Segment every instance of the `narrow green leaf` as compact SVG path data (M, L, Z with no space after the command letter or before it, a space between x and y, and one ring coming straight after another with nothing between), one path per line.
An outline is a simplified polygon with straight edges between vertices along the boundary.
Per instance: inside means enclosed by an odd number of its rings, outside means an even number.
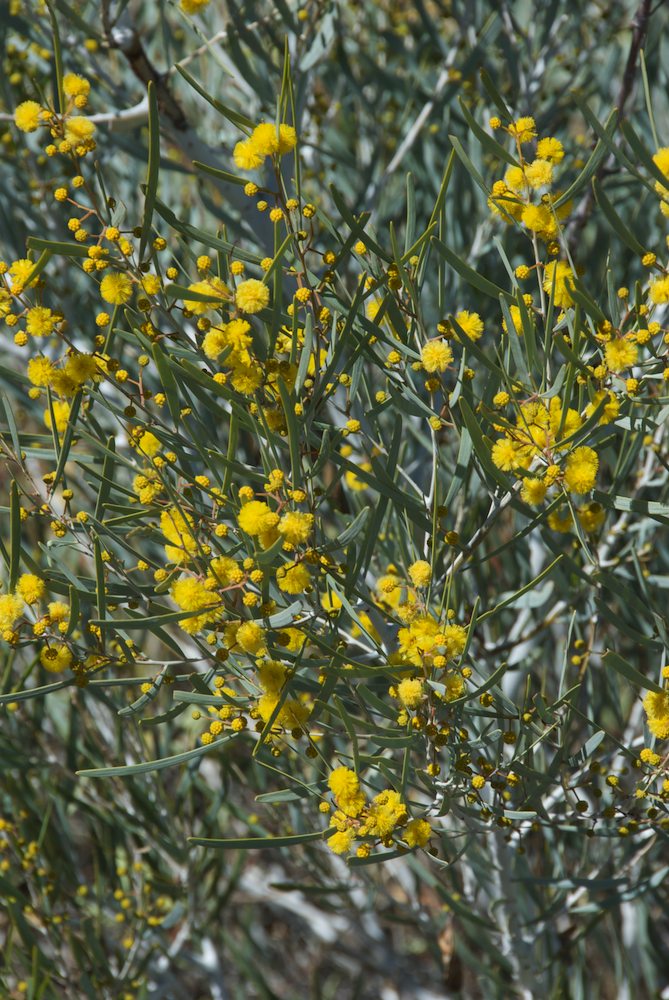
M436 248L438 252L455 271L461 275L473 288L497 300L501 294L507 300L513 301L512 296L488 279L479 274L467 264L464 260L451 250L436 237L432 237L431 242Z
M293 835L273 837L259 837L231 839L220 839L189 837L188 842L194 846L199 846L224 850L258 850L283 847L290 847L309 842L320 841L336 832L333 827L323 831Z
M638 241L629 228L629 227L620 217L605 193L600 183L595 178L593 181L593 188L596 200L603 212L607 220L622 242L630 248L637 256L641 257L647 252L642 244Z
M222 169L214 167L194 159L193 164L195 168L216 178L225 182L244 187L247 182L246 178L238 176Z
M177 384L171 368L168 356L159 343L155 342L152 348L153 357L160 376L167 400L170 413L175 424L178 426L181 418Z
M654 681L644 676L626 660L618 654L611 650L607 650L601 659L606 667L610 667L633 684L644 689L652 691L656 693L663 693L664 689Z
M144 254L150 238L153 214L157 192L159 176L160 152L160 122L158 101L156 87L153 81L148 82L148 123L149 141L146 185L144 193L145 197L139 252L140 261L144 259Z
M88 251L87 247L76 243L52 241L32 236L28 236L27 243L28 248L46 252L55 256L62 256L88 258Z
M497 160L502 160L512 166L518 166L517 158L515 157L481 127L469 110L465 101L460 96L459 103L462 112L468 124L471 131L476 137L483 147Z
M19 577L21 557L21 529L20 504L18 488L16 481L12 479L10 490L10 555L9 578L9 592L14 591Z
M149 772L161 770L197 759L225 744L231 742L237 734L221 738L207 745L199 747L174 755L159 759L131 765L81 770L75 773L80 777L90 777L88 778L135 776Z
M232 109L210 95L184 67L177 63L175 67L177 71L201 97L202 97L217 111L234 124L245 131L250 132L254 126L254 121L243 114Z

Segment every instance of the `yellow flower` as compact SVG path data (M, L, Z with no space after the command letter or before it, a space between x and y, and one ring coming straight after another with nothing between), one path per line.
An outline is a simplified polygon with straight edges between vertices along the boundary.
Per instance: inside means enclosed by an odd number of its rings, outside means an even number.
M404 831L402 839L412 848L419 847L425 847L429 841L432 831L429 823L423 819L414 819L409 822Z
M259 387L262 383L263 379L263 373L259 364L233 363L231 370L231 382L234 389L239 392L245 395L252 395Z
M285 681L286 669L280 661L274 660L264 660L258 668L257 672L258 676L258 683L265 693L279 695Z
M314 518L312 514L297 512L287 512L281 519L278 525L278 531L290 545L296 545L305 543L313 530Z
M465 692L465 684L464 680L460 674L453 670L449 670L442 680L445 686L445 700L448 702L454 701L463 696Z
M197 551L197 544L192 532L194 521L190 514L183 513L177 508L170 508L161 512L160 526L163 534L170 544L165 545L165 552L169 561L178 564L186 563Z
M406 678L397 685L397 691L398 697L405 708L412 709L417 708L422 699L424 691L423 681L419 678Z
M275 154L279 148L279 138L277 129L275 125L270 123L260 123L253 131L250 140L258 152L266 156Z
M508 129L510 135L517 138L518 142L522 144L532 141L536 136L536 126L534 118L530 116L523 116L510 125Z
M23 599L17 594L2 594L0 597L0 632L10 631L13 627L23 611L24 603Z
M523 168L519 166L510 166L507 170L504 176L504 182L513 192L521 192L525 191L527 184L525 174Z
M653 157L655 164L665 176L669 178L669 147L664 147L656 152ZM665 216L669 216L669 188L658 181L656 181L654 186L656 191L661 197L660 209Z
M360 787L358 776L351 769L341 766L332 771L328 778L328 785L335 798L337 806L348 816L354 818L360 815L366 803L365 797Z
M70 606L61 601L58 601L48 603L48 612L50 620L54 623L57 623L63 621L70 616Z
M638 348L636 344L630 340L625 338L620 338L606 343L604 347L605 358L608 369L612 372L616 373L630 367L636 363L638 355Z
M40 661L43 667L48 671L54 673L59 673L69 668L73 660L72 654L68 647L64 645L57 646L43 647L40 653Z
M551 137L547 137L539 140L537 144L537 157L541 159L546 160L555 164L560 163L564 156L564 150L561 142L555 138Z
M276 573L277 584L282 591L292 595L303 593L310 584L311 578L308 566L303 562L285 566L279 567Z
M41 115L43 110L41 106L36 101L29 100L18 105L14 113L14 120L18 129L24 132L32 132L36 130L40 124Z
M233 151L233 158L237 168L244 171L257 169L261 166L265 158L264 154L258 149L251 139L245 139L236 144Z
M35 574L22 574L18 581L16 589L25 602L30 605L38 603L44 595L46 589L44 581Z
M563 261L551 261L546 265L544 275L543 286L544 290L548 295L552 292L554 276L555 274L555 289L554 300L556 305L560 308L566 308L573 304L573 300L569 291L567 284L568 281L573 283L575 276L569 264Z
M444 372L453 359L453 354L449 345L443 340L436 339L430 341L423 346L421 353L421 359L424 369L429 373Z
M268 305L270 298L269 288L262 282L256 279L249 279L240 283L236 290L235 301L238 309L242 312L251 314L259 312Z
M27 375L30 381L34 386L45 387L51 384L53 377L54 367L51 361L45 357L40 356L31 359L28 363Z
M179 622L181 629L190 634L195 634L207 625L217 620L220 615L220 597L206 588L205 584L193 578L187 577L177 581L171 586L170 594L175 603L184 611L203 611L204 613L184 619Z
M161 280L158 275L152 274L145 274L141 280L141 284L144 291L147 295L153 296L161 289Z
M90 91L90 83L86 79L79 75L74 73L66 73L63 77L63 90L66 96L71 97L87 97Z
M563 533L571 531L573 524L571 515L569 509L567 508L561 511L553 511L548 517L548 524L551 529L558 532Z
M582 528L588 533L594 533L600 528L605 519L605 509L598 503L593 501L577 509L577 515Z
M52 332L57 319L49 308L37 306L29 309L26 315L26 331L33 336L49 336Z
M356 837L355 830L352 828L338 831L328 838L327 844L332 852L339 855L348 853L351 849Z
M214 585L218 587L226 587L232 584L238 583L242 580L244 575L242 570L234 559L228 556L217 556L212 559L210 563L207 578Z
M154 457L160 450L162 446L160 441L151 431L144 431L136 441L135 445L136 449L145 455L149 458Z
M534 189L549 185L552 180L552 173L553 169L551 163L543 159L537 159L526 166L524 171L528 184Z
M507 437L500 437L494 444L491 453L492 459L495 465L503 471L510 471L517 467L519 463L517 452L517 447L513 441Z
M209 4L210 0L180 0L180 6L184 13L191 15L197 14Z
M594 398L592 403L588 404L585 411L586 417L590 417L595 411L599 405L602 399L607 398L606 402L599 420L600 425L608 424L617 418L619 412L620 404L618 400L612 393L602 390L595 393Z
M398 793L392 790L386 790L375 796L370 807L366 820L360 830L360 834L384 838L390 836L397 826L403 825L407 819L407 810Z
M73 116L66 119L64 131L65 139L73 146L78 146L87 144L91 139L95 131L95 124L87 118L82 116Z
M445 649L446 655L450 658L460 655L463 651L465 647L467 638L467 629L460 625L454 624L447 624L442 631L442 639Z
M253 500L243 505L237 518L240 529L251 536L258 536L270 531L279 524L279 515L271 510L265 502Z
M430 564L425 560L418 560L410 565L408 571L410 580L415 587L422 588L426 588L430 582L432 573Z
M542 238L549 239L555 236L557 232L557 224L553 214L548 206L543 204L539 205L529 204L523 208L521 215L521 221L528 229L539 234ZM548 264L547 270L552 265Z
M475 341L479 340L483 333L484 327L483 321L478 313L465 310L458 312L455 316L455 320L469 338ZM454 333L457 340L458 338L458 332L455 328Z
M70 405L66 401L54 400L52 404L56 425L56 429L58 433L64 433L68 425L70 413ZM45 425L48 429L52 429L52 423L51 412L48 407L44 412L44 421Z
M253 654L259 654L264 647L264 636L262 628L255 621L245 621L238 628L236 634L236 642L246 653Z
M547 490L547 485L541 479L535 478L524 478L520 491L522 500L530 505L538 505L542 503L545 498Z
M113 305L121 305L127 302L131 298L133 289L132 281L128 275L123 273L114 272L105 275L100 284L100 294L103 300Z
M647 724L650 731L656 738L664 740L669 738L669 691L660 692L649 691L643 699L643 706L647 716Z
M279 147L278 151L281 156L289 152L296 146L297 140L296 130L291 126L282 123L279 127Z
M566 463L564 481L568 491L578 494L584 494L590 491L595 484L599 461L596 452L591 448L584 445L575 449L568 457Z
M92 379L99 381L102 375L99 366L98 359L93 355L82 353L71 354L63 368L63 375L66 381L70 383L72 387L72 393L87 380Z
M30 284L31 286L37 278L33 277L30 281L30 275L34 270L35 266L34 262L27 258L23 258L13 262L9 269L9 274L12 279L11 286L12 291L16 293Z
M669 301L669 275L655 278L650 284L649 291L650 300L655 304L663 304Z
M136 475L133 480L133 490L138 496L140 503L150 505L156 497L163 491L163 485L156 471L148 470L143 473Z
M188 286L189 291L212 297L214 299L228 300L230 296L230 290L220 278L214 276L207 279L193 283ZM221 303L214 301L209 302L193 299L184 299L184 307L197 316L211 311L220 307Z

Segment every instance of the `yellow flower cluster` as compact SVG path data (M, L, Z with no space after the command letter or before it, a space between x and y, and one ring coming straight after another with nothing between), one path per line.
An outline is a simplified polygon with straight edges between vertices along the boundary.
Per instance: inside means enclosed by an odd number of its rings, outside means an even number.
M267 156L281 156L291 151L297 143L296 131L292 126L282 123L277 126L264 122L256 126L248 138L237 143L233 152L233 158L238 169L245 171L259 169Z
M429 614L416 616L408 625L400 629L398 633L399 652L403 660L415 666L435 666L442 669L448 661L462 654L466 644L467 631L463 626L451 623L441 624Z
M562 144L552 136L539 139L536 146L536 157L528 160L522 147L536 139L536 127L532 117L524 117L507 127L507 131L514 140L519 164L508 167L503 179L493 183L489 204L492 212L508 223L519 222L526 230L547 242L557 237L560 222L568 216L571 209L571 202L557 204L561 192L550 193L549 188L553 185L555 167L560 164L564 156Z
M332 818L332 824L337 831L328 838L328 845L335 854L348 854L357 840L363 840L357 851L359 857L365 857L370 853L373 843L380 843L387 847L392 846L395 837L412 847L426 847L432 832L429 822L421 819L409 820L407 809L398 792L388 789L377 794L368 802L355 772L343 765L334 769L328 777L328 785L333 795L337 809Z
M552 486L560 484L569 492L580 495L590 492L595 485L599 462L596 451L587 445L570 449L570 439L582 426L583 420L576 410L564 406L556 395L547 402L540 400L519 404L514 425L506 424L504 434L495 441L492 448L492 459L496 466L506 472L512 472L519 476L521 483L521 497L528 504L540 506ZM605 422L607 418L605 405L600 421ZM590 404L590 412L594 412L595 404ZM526 475L528 470L535 474Z
M647 716L647 724L650 731L657 739L664 740L669 739L669 691L665 690L661 692L649 691L644 698L643 702L643 706Z
M23 132L34 132L41 127L48 128L51 139L58 140L57 144L49 143L46 148L47 155L72 153L80 158L95 149L95 124L86 117L74 113L86 107L90 90L90 83L84 78L74 73L66 73L63 78L63 92L66 99L66 106L61 114L32 100L24 101L15 108L14 121L18 129Z

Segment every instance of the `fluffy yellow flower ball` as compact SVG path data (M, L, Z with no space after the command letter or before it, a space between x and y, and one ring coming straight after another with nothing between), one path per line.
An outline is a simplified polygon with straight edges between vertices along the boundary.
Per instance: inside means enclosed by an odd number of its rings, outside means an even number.
M658 738L664 740L669 738L669 691L657 692L649 691L644 698L643 702L643 706L647 716L647 725L652 734Z
M426 846L430 838L432 831L430 825L426 820L420 819L414 819L409 822L406 827L403 834L403 839L411 848L422 847Z
M128 275L122 273L114 272L105 275L102 279L100 285L100 294L103 300L113 305L121 305L127 302L131 298L133 289L132 281Z
M431 577L431 568L429 563L425 560L418 560L410 565L408 571L411 582L415 587L424 588L429 585Z
M59 673L69 668L73 660L72 654L68 647L63 645L58 647L52 646L43 648L40 653L40 661L43 667L48 671L54 673Z
M270 298L269 288L262 282L256 279L249 279L239 284L236 290L235 301L238 309L242 312L250 314L256 313L260 311L268 305Z
M595 484L599 461L597 454L591 447L582 446L577 448L568 456L565 469L564 483L569 491L578 494L584 494L592 490Z
M56 426L56 430L60 433L64 433L68 425L70 413L70 405L67 401L54 400L52 405ZM44 413L44 423L49 431L52 427L51 411L47 408Z
M444 372L453 359L453 354L449 345L444 340L432 340L423 346L421 353L421 360L425 371L429 373Z
M397 690L398 697L404 707L410 709L414 709L418 707L423 696L424 688L423 681L419 678L407 678L398 683Z
M17 585L17 591L26 603L30 605L35 604L43 597L46 589L44 581L35 574L23 574L19 579Z
M278 525L278 530L285 540L292 545L302 544L306 542L313 529L314 517L310 514L298 512L287 512L281 519Z
M14 113L14 120L17 127L24 132L32 132L36 130L40 124L42 109L41 105L34 101L30 100L18 105Z
M478 313L466 310L462 310L455 315L455 320L469 338L475 341L479 340L483 333L484 329L483 321ZM455 328L455 336L458 340L458 332Z
M630 367L636 363L638 355L638 349L636 344L631 341L624 338L620 338L606 343L604 347L604 351L607 368L612 372L616 373Z
M365 797L360 787L358 776L351 769L341 766L332 771L328 779L328 785L335 798L338 807L348 816L354 818L360 814L365 806Z
M2 594L0 597L0 632L10 631L13 627L23 611L24 603L23 599L17 594Z
M269 509L267 504L261 501L253 500L243 505L238 516L238 523L241 530L252 536L257 536L272 530L279 522L279 515Z
M311 578L308 566L303 562L279 568L276 573L276 578L278 586L283 592L293 595L303 593L310 584Z
M86 143L90 141L95 131L95 124L87 118L82 116L72 116L66 120L65 124L64 133L65 139L73 146L78 146Z
M550 295L553 288L553 282L555 279L555 287L554 300L556 305L560 308L566 308L573 304L573 300L569 290L567 282L573 282L575 277L574 273L568 263L564 261L551 261L545 267L543 286L545 292Z

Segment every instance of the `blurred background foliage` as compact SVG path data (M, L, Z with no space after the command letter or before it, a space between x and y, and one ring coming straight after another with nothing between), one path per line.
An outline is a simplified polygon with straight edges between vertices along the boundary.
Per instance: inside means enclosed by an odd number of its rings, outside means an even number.
M75 771L167 757L193 744L198 730L179 719L117 715L137 677L56 692L47 699L18 700L13 653L5 651L0 749L3 853L0 976L6 996L40 998L351 998L525 997L626 998L668 996L667 831L654 830L644 839L620 839L551 809L565 788L564 762L607 803L606 772L632 767L628 744L641 733L640 704L629 683L598 661L586 676L570 675L568 653L598 615L600 644L608 640L644 674L653 676L664 648L655 631L669 577L666 519L638 517L632 529L622 522L615 552L625 583L611 577L594 606L586 583L565 564L541 599L511 608L476 639L474 654L489 673L505 656L512 667L503 694L518 706L529 691L564 724L555 774L546 756L547 782L527 796L553 818L513 842L503 829L483 835L475 824L445 844L442 866L417 853L378 866L349 866L317 844L261 851L207 851L187 845L188 836L261 836L310 831L301 797L277 792L271 767L255 768L241 745L167 769L99 779L76 777ZM235 186L192 166L194 161L228 171L239 130L200 95L179 68L217 101L256 120L274 115L288 46L306 195L341 229L339 193L350 214L372 213L366 232L388 248L391 225L403 246L407 227L407 172L419 234L431 216L455 138L460 145L440 223L442 240L473 269L506 288L508 280L500 245L514 267L524 256L516 235L493 220L470 166L490 185L504 167L473 131L460 102L483 127L502 99L515 115L533 114L540 134L558 136L566 147L566 187L582 170L611 111L617 107L650 152L669 142L667 5L662 3L332 0L212 3L192 19L168 1L52 0L51 13L39 0L13 0L0 6L3 57L0 180L0 239L5 259L22 258L28 237L63 240L62 220L52 207L59 169L10 124L17 103L50 94L54 76L54 23L58 26L66 66L93 81L90 111L98 120L97 171L130 226L141 218L148 149L146 82L155 81L163 133L157 230L173 240L170 216L265 254L271 249L272 232ZM643 269L632 245L616 234L586 185L579 194L566 233L591 297L606 308L611 288L641 280ZM488 551L461 586L469 613L477 595L487 607L513 595L544 568L529 534L506 546L527 522L510 512L495 537L504 554ZM610 202L642 247L660 248L667 230L655 198L614 153L631 149L618 128L597 173ZM435 280L424 282L423 305L432 322L460 308L476 309L492 328L501 325L500 307L431 257ZM99 305L90 285L66 258L52 258L48 275L64 314L84 318L74 337L84 337ZM19 428L34 428L14 347L8 337L0 359L0 387ZM450 527L470 538L491 504L481 478L473 478ZM554 627L532 636L532 611L558 596L563 602ZM430 442L413 432L412 472L429 478ZM608 445L634 463L640 445L632 432ZM181 233L179 252L193 260L201 246ZM580 693L560 715L559 699L574 681ZM445 464L456 465L458 438L444 441ZM659 472L652 498L666 503L665 474ZM593 744L590 717L613 739ZM340 278L354 289L354 260ZM352 514L362 507L351 493L346 501ZM392 535L380 552L392 562ZM626 483L625 458L616 483Z

